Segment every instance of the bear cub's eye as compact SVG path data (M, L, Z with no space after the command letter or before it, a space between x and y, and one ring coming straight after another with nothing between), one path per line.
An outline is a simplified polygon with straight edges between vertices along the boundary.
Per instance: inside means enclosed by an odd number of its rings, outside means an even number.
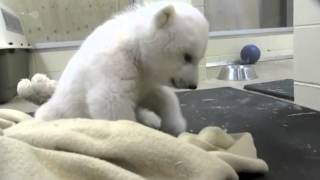
M187 63L192 63L193 59L191 55L187 53L185 54L184 55L184 61Z

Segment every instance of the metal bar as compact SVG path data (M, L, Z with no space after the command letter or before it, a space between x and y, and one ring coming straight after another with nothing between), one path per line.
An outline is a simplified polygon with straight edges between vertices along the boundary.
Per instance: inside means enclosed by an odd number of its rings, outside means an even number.
M54 42L42 43L38 43L33 46L33 49L52 49L69 48L75 48L80 47L83 41L65 41L63 42Z

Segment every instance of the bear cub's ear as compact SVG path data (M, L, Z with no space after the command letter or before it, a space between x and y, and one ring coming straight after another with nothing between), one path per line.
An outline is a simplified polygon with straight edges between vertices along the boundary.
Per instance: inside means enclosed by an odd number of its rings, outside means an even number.
M171 5L169 5L164 7L156 14L155 19L155 23L157 28L163 28L165 26L174 18L175 14L175 10L173 6Z

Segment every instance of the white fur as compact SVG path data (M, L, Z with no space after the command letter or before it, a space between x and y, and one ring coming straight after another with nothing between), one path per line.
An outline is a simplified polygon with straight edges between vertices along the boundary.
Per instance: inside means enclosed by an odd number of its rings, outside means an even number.
M138 107L136 110L136 119L141 123L149 127L155 128L156 129L160 129L161 127L161 118L154 112L148 109L146 109L142 107Z
M40 105L46 102L52 95L53 94L56 87L56 81L52 80L49 79L46 75L42 74L36 74L32 77L31 81L27 79L23 79L18 83L17 88L17 92L19 96L28 100L38 105Z
M150 116L150 113L135 114L141 111L137 108L145 108L156 114L155 119L159 116L162 121L161 128L168 133L178 134L186 129L186 123L181 113L178 100L173 91L162 86L172 86L179 88L197 87L198 79L198 61L203 58L207 43L208 25L203 15L189 4L173 2L161 2L151 4L128 11L108 21L96 29L84 42L80 49L69 62L58 83L56 90L50 100L36 111L36 118L46 120L77 117L106 119L113 120L124 119L136 121L138 117ZM184 59L185 53L189 53L193 58L191 63L186 63Z

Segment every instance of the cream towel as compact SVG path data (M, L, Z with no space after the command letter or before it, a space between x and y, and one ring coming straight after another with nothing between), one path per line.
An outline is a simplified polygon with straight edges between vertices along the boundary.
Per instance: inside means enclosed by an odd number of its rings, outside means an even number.
M267 173L268 167L265 162L256 157L256 151L251 135L247 133L229 135L219 128L215 127L204 128L198 135L185 133L176 138L158 131L130 121L116 121L76 119L51 121L47 122L34 120L18 121L12 121L6 118L12 111L1 117L12 123L21 122L5 129L0 137L0 180L37 180L41 179L52 180L80 180L84 179L105 180L211 180L231 180L238 179L237 172Z

